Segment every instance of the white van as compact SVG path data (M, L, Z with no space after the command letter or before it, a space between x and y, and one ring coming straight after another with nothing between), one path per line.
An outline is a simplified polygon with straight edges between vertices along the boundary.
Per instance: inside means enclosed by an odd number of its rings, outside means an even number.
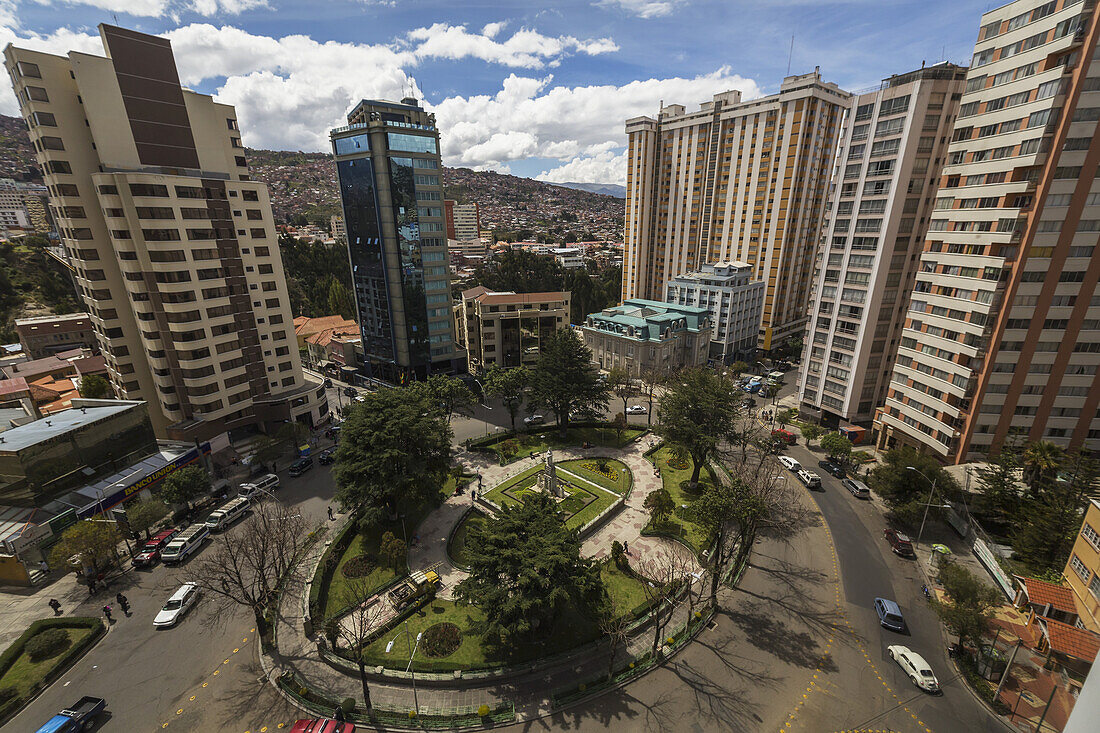
M209 529L203 524L195 524L185 530L175 537L161 552L161 560L166 565L178 564L195 552L209 539Z
M778 384L782 383L785 375L784 372L777 371L773 371L766 376L771 381Z
M250 504L250 499L243 497L239 497L232 500L217 510L211 513L205 522L205 526L211 531L217 532L226 528L246 513Z
M271 492L277 489L280 484L280 480L276 474L268 473L249 483L241 484L239 491L239 496L245 498L252 498L257 494L261 494L265 492Z

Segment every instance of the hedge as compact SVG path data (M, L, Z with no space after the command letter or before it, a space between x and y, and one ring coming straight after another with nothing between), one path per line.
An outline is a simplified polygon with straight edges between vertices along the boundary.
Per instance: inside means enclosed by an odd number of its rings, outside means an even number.
M0 704L0 725L2 725L40 691L46 687L78 659L80 655L100 638L105 632L105 628L100 618L90 617L52 617L36 621L0 655L0 678L2 678L25 650L26 643L44 629L63 628L92 629L92 633L75 643L50 666L41 680L33 685L27 697L17 695Z
M353 517L333 540L321 557L317 567L318 569L311 586L308 603L310 618L317 620L321 617L320 599L322 592L327 592L335 566L329 567L330 560L335 553L337 557L341 557L343 553L354 537L354 533L357 528L357 519Z

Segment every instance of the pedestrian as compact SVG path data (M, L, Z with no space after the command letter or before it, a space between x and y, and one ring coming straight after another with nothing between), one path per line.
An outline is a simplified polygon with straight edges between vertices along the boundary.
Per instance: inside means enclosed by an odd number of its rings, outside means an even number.
M129 608L128 599L120 592L116 594L116 600L118 604L122 610L124 614L129 615Z
M89 596L93 596L95 594L96 586L95 580L92 578L88 578L88 584Z
M623 546L624 550L624 554L629 554L629 549L628 542L624 541Z
M45 560L41 560L39 564L39 570L44 574L49 574L49 568L48 564Z
M109 623L112 623L113 621L111 614L112 610L109 605L105 605L102 610L104 615Z
M330 505L327 509L328 517L329 520L332 521L334 520L334 516L332 507Z
M54 612L55 616L61 615L61 606L60 602L56 599L51 599L48 604Z

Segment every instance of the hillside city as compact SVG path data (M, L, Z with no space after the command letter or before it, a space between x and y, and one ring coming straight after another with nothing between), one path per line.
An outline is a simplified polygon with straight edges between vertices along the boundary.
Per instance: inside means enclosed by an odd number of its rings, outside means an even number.
M12 36L3 55L20 117L0 116L0 729L44 733L149 729L353 733L357 730L668 730L1097 731L1100 709L1100 397L1100 134L1100 4L1067 0L1017 0L983 11L964 8L969 60L873 69L877 85L850 90L840 69L795 67L763 83L722 70L674 88L695 98L670 98L638 78L598 87L603 117L618 89L652 97L645 113L600 120L616 132L599 143L589 109L575 103L576 125L548 143L546 104L565 88L511 74L497 97L425 94L408 78L405 95L347 99L342 120L310 133L314 152L245 148L244 139L297 141L301 125L269 130L248 95L233 97L260 52L241 49L218 91L196 80L196 63L220 64L213 24L198 51L176 17L162 34L101 22L92 35ZM499 22L413 29L377 57L465 70L465 59L536 69L624 72L604 57L627 52L611 37L554 37ZM638 20L607 22L619 39L641 20L674 34L679 4L620 5ZM501 100L517 100L522 129L506 131ZM465 103L478 108L484 130L462 119Z

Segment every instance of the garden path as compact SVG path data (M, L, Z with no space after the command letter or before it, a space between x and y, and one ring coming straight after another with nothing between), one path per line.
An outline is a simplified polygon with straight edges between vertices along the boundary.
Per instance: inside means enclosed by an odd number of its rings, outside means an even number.
M556 461L600 457L614 458L625 463L633 475L633 489L620 510L582 542L582 555L602 559L610 555L612 542L618 541L627 545L631 563L640 569L648 561L658 561L666 555L678 555L694 573L701 568L693 551L680 543L664 537L642 537L641 532L650 518L643 505L647 496L663 485L644 453L660 440L651 433L621 449L598 447L587 449L572 448L555 451ZM438 564L436 571L441 577L440 598L453 599L454 588L468 573L451 565L447 550L447 544L451 533L473 501L473 491L479 485L476 481L468 485L464 494L451 496L425 519L417 529L409 550L408 562L410 570L423 570ZM543 454L529 456L504 466L497 465L492 456L467 452L459 455L459 459L467 469L478 474L483 488L487 491L543 461Z

